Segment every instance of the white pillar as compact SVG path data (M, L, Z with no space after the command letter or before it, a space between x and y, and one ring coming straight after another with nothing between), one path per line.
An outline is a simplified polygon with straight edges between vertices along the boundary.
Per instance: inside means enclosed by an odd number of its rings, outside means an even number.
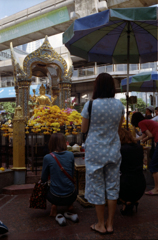
M94 70L94 74L97 75L97 62L95 62Z

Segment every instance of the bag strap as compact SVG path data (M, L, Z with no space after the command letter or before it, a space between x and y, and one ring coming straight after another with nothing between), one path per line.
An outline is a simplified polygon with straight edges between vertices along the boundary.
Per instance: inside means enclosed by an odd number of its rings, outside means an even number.
M89 124L87 132L87 135L90 127L91 115L92 106L93 100L91 100L90 99L88 108L89 118Z
M57 158L53 153L50 153L50 154L55 160L59 166L62 172L75 184L75 183L74 179L70 176L62 166L58 159Z

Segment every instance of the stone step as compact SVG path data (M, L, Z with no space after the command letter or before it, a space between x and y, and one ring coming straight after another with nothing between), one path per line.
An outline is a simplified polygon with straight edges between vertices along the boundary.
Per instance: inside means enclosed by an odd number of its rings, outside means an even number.
M26 176L26 184L32 184L36 183L40 180L40 176L36 175L32 175L34 176Z
M3 188L2 192L3 194L12 195L27 194L31 194L34 187L34 184L24 184L20 185L14 185L8 186L4 188Z

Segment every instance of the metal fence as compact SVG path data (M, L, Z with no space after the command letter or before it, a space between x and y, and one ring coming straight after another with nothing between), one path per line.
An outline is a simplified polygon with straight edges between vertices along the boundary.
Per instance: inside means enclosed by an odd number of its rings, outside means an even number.
M37 176L37 172L42 170L43 161L43 157L47 154L49 153L48 144L50 137L50 135L46 135L42 133L34 133L30 131L28 132L30 133L25 135L25 160L26 170L27 172L31 171L35 173ZM5 137L4 135L4 131L2 131L0 126L0 167L11 168L12 168L13 164L13 139L10 135ZM76 143L79 145L83 144L82 143L83 137L81 133L80 133L76 135L70 135L66 136L66 141L68 141L71 146L75 144ZM62 129L62 133L66 132L64 131L66 130Z
M5 133L1 130L1 126L0 129L0 167L4 166L4 167L8 169L13 163L13 148L11 144L9 142L9 137L5 137L4 134Z
M36 175L39 170L40 172L43 164L43 158L45 155L49 153L48 144L50 136L51 135L38 134L32 133L30 133L25 135L25 162L27 170L28 171L36 172L35 173Z

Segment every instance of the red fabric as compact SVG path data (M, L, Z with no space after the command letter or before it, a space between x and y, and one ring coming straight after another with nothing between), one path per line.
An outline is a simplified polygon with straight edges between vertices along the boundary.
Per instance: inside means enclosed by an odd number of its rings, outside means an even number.
M149 130L152 134L154 138L154 140L157 144L158 140L158 122L156 122L152 120L143 120L141 121L140 121L138 125L142 132L146 132L144 131Z

